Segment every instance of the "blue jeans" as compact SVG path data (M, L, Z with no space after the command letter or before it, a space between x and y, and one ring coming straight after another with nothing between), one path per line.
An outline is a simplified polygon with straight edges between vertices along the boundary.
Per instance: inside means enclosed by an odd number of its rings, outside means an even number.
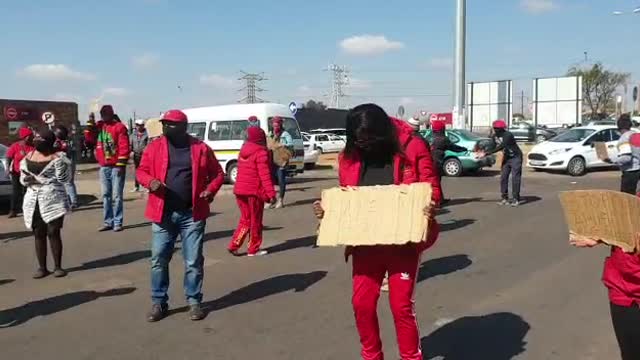
M206 220L194 222L191 209L164 214L162 223L153 223L152 228L151 274L151 281L152 303L157 304L165 304L169 301L167 293L169 286L169 264L173 254L176 238L180 235L182 242L182 249L185 269L184 280L184 290L187 301L190 305L199 304L202 300L202 286L204 274L203 239Z
M73 163L72 161L70 170L71 172L71 177L70 182L65 184L65 188L71 204L73 206L77 205L78 199L78 197L75 183L75 179L76 165L74 161Z
M100 167L100 173L101 188L103 199L104 225L116 227L122 226L123 222L123 194L125 182L125 176L118 176L118 168L114 167Z
M287 173L286 168L282 168L277 165L273 167L272 172L274 178L274 182L277 182L279 189L279 197L283 200L286 192L286 179Z

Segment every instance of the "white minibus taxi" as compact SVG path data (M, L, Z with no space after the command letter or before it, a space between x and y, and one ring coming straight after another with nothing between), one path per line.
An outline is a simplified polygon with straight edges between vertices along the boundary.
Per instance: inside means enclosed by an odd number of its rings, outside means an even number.
M249 116L255 116L259 119L261 127L268 135L272 128L272 118L277 117L282 118L284 129L293 137L294 149L294 155L289 165L289 173L293 175L303 172L304 166L304 146L298 123L287 105L269 103L262 103L258 104L241 104L183 109L188 118L188 132L193 136L203 141L213 149L230 182L235 183L237 176L237 158L242 145L246 138L246 130L249 124L248 120Z

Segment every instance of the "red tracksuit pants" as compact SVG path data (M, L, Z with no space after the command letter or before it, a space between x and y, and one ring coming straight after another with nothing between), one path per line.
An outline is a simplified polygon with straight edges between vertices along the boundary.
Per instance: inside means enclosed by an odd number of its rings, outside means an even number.
M256 196L246 196L236 195L236 199L241 215L237 228L228 247L229 251L236 251L242 246L247 236L249 237L248 254L254 254L258 252L262 244L263 219L264 207L264 201Z
M352 301L357 328L360 336L361 346L361 355L363 360L383 360L384 356L379 331L379 326L377 314L377 305L380 294L380 288L386 273L389 273L389 301L394 320L401 360L422 360L418 325L414 308L414 292L420 259L420 253L412 246L366 246L353 249L353 296Z

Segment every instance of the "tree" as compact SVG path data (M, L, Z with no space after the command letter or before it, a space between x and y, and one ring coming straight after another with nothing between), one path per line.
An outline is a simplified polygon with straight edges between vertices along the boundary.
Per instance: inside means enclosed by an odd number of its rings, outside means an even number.
M610 109L615 107L615 93L618 88L626 83L630 77L630 73L621 73L610 71L604 68L601 63L596 63L590 69L585 69L574 66L568 72L568 76L582 76L583 80L583 96L585 104L590 108L592 115L605 113Z
M321 101L315 102L317 101L312 100L308 100L306 104L305 103L304 108L309 109L322 111L327 109L327 106Z

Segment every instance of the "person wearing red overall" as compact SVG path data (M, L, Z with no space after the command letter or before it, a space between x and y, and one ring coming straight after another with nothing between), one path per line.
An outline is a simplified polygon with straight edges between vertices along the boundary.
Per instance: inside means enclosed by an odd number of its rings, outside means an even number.
M395 325L401 360L422 360L418 326L414 306L414 291L422 252L434 244L439 234L439 226L433 217L434 212L441 200L441 191L437 173L429 149L424 141L415 136L411 127L401 120L390 118L378 105L366 104L355 107L348 113L346 122L347 144L339 159L339 181L341 187L409 184L419 182L431 183L433 189L432 204L424 212L430 221L428 238L420 243L409 243L405 245L387 245L348 247L345 251L345 260L353 254L353 288L352 303L361 344L361 355L364 360L384 360L377 314L377 305L385 273L389 273L389 299ZM315 216L322 218L324 214L321 202L315 202L314 207Z
M9 218L15 218L22 208L22 199L25 193L25 189L20 182L20 164L22 160L27 154L35 149L33 146L33 140L34 134L29 128L23 127L18 130L18 133L20 140L12 144L8 149L6 155L7 161L10 166L9 173L11 177L12 185L12 192L11 196Z
M638 246L635 254L626 253L619 247L611 246L611 254L605 261L602 280L608 291L613 328L619 345L622 360L640 360L640 255ZM581 248L591 248L604 243L598 239L585 238L572 233L570 237L570 243L574 246ZM633 134L630 139L631 146L640 152L640 134ZM636 245L640 246L640 233L635 238Z
M234 186L234 192L241 215L237 228L228 247L229 252L236 256L246 237L249 235L248 256L257 256L266 255L267 251L259 249L262 243L263 217L265 203L272 203L277 199L271 175L269 152L266 145L266 133L259 127L252 126L247 129L247 140L242 147L238 159L238 173L237 180Z

